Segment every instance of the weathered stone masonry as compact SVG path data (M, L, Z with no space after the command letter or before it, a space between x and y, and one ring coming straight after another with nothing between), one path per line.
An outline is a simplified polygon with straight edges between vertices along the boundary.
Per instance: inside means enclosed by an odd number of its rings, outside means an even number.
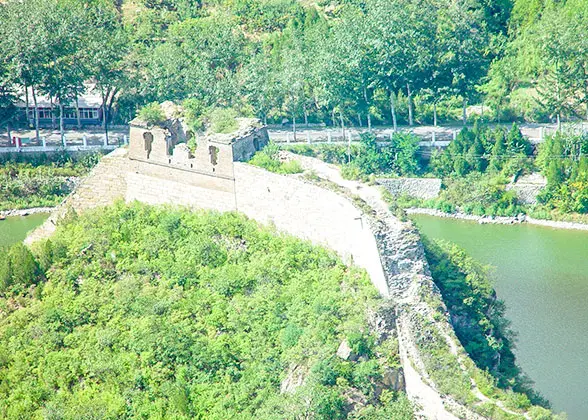
M105 157L41 228L35 231L26 240L31 243L52 233L59 218L70 208L78 212L91 208L109 205L119 198L128 202L135 200L151 204L166 204L179 205L197 209L208 209L220 211L238 211L263 224L273 224L279 230L333 249L348 263L353 263L367 270L379 291L386 296L388 291L377 248L376 241L364 216L349 200L335 193L293 178L277 175L242 162L233 162L234 177L225 177L188 170L168 164L128 159L127 150L119 149Z

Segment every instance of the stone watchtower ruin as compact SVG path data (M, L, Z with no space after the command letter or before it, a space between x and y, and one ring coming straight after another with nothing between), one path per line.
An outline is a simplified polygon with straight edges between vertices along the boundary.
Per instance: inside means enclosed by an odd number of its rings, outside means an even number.
M166 117L166 121L159 125L149 125L138 117L130 122L130 141L128 157L133 160L178 168L198 173L227 178L234 178L233 161L248 161L252 156L269 142L267 130L258 119L248 118L237 118L238 128L229 134L207 132L199 135L195 134L188 129L178 116L179 108L168 102L161 105Z

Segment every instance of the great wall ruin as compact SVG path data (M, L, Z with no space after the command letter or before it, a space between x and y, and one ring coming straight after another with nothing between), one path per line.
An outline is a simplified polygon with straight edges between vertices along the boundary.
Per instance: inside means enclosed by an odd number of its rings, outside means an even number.
M338 168L316 159L286 154L285 158L295 158L306 171L312 172L314 181L302 175L278 175L242 162L267 143L267 131L257 121L241 120L239 130L232 134L198 138L195 150L189 149L184 141L186 135L178 125L171 124L164 127L152 127L139 121L132 123L129 149L121 148L105 156L89 175L40 228L33 232L25 241L29 244L51 235L60 219L71 209L77 212L110 204L117 200L139 201L151 204L165 204L220 211L238 211L261 223L274 225L276 229L333 249L348 263L364 268L381 295L390 301L387 318L396 321L383 326L398 336L406 393L419 407L419 417L434 419L484 419L463 402L441 392L426 367L418 344L424 340L431 340L430 332L441 339L440 345L453 355L464 370L472 363L454 333L439 291L431 276L418 233L410 222L404 222L395 217L381 198L381 192L377 187L342 179ZM488 398L481 394L472 379L472 388L479 404L488 403Z

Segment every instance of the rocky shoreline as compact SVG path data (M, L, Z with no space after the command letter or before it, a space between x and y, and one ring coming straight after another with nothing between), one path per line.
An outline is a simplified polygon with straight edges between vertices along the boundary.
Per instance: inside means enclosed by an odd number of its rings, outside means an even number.
M38 208L19 209L15 209L0 211L0 220L8 217L21 216L26 216L34 214L47 213L51 213L56 209L53 207L36 207Z
M421 214L447 218L474 221L480 224L501 224L508 225L525 223L535 225L561 229L578 230L583 230L588 231L588 224L572 222L558 221L538 219L522 214L512 217L494 216L481 216L471 215L459 212L455 213L446 213L436 209L422 208L405 208L406 214Z

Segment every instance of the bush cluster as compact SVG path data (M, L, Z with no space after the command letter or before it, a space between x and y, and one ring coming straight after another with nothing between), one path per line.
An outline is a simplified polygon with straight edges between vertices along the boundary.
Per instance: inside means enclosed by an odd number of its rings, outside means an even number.
M382 302L364 271L344 266L332 252L258 226L236 213L200 213L119 203L112 207L68 219L50 240L35 247L33 257L21 244L9 252L10 266L19 265L7 278L4 260L0 264L3 282L16 293L36 281L43 292L20 297L19 306L8 305L8 300L0 299L3 312L0 327L0 418L95 418L108 419L131 418L304 418L322 419L365 418L413 419L412 407L404 395L375 389L387 361L399 359L393 337L377 344L367 324L367 309L378 310ZM279 388L291 369L297 368L304 373L304 382L294 393L281 393ZM335 355L339 345L346 338L361 357L358 361L341 360ZM347 396L365 401L353 409ZM46 278L36 277L40 269Z
M77 179L86 174L100 160L100 154L86 154L75 157L65 154L33 156L28 158L29 162L22 161L23 158L7 161L0 168L0 210L16 209L38 207L51 207L57 205L66 195L70 193Z
M162 124L166 121L166 117L159 103L153 102L142 107L138 112L138 117L144 122L151 126L158 126Z
M541 146L537 160L537 165L546 177L548 182L547 187L539 197L540 202L544 204L547 210L557 209L563 212L575 212L584 214L588 213L588 135L576 136L564 136L559 133L547 139Z
M301 173L303 170L299 162L295 160L281 161L279 158L280 147L274 143L270 143L261 150L256 153L249 162L251 164L265 169L272 172L283 174L292 174Z

